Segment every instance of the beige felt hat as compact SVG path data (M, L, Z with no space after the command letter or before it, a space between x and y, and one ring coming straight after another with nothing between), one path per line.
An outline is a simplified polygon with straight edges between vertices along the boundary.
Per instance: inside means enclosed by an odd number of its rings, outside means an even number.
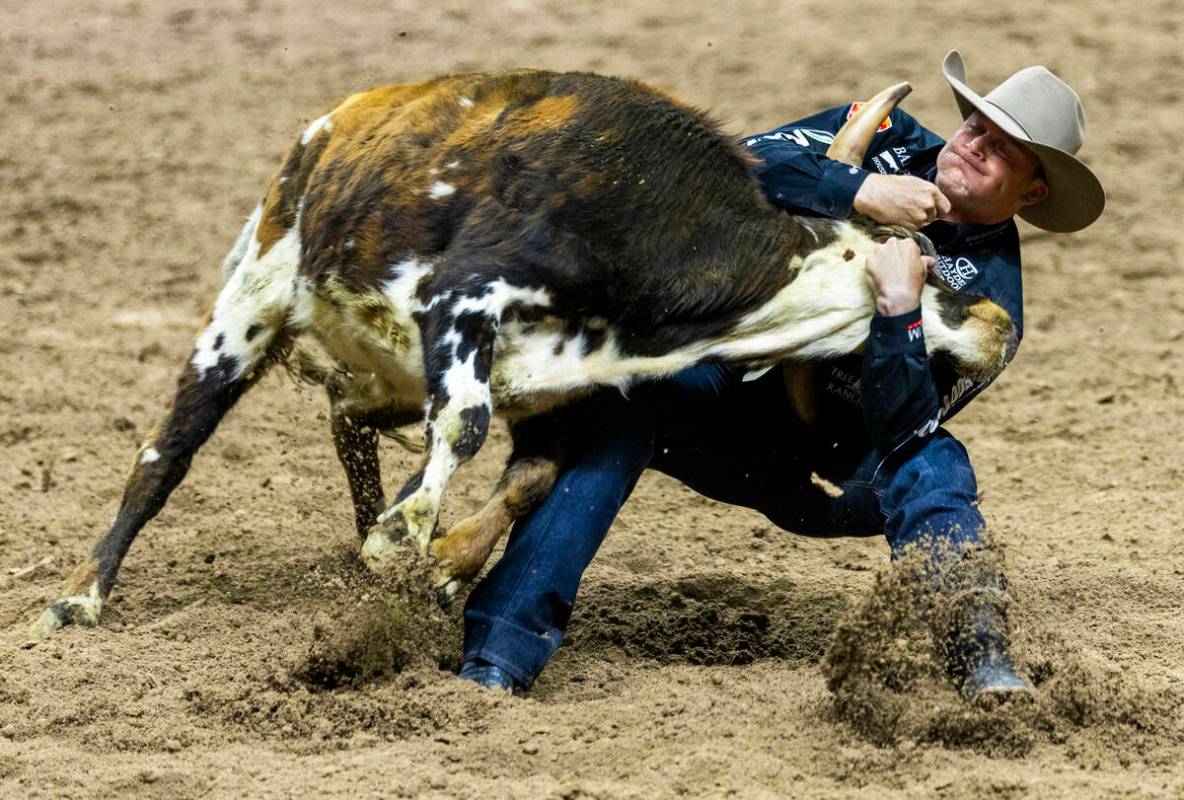
M1013 74L983 98L967 88L963 60L957 50L951 50L943 61L942 72L951 86L964 119L977 110L1034 153L1041 162L1050 190L1047 198L1020 211L1019 215L1033 226L1053 232L1072 232L1085 228L1098 218L1105 204L1105 194L1099 180L1089 168L1075 157L1083 142L1085 125L1083 105L1075 91L1043 66L1028 67Z

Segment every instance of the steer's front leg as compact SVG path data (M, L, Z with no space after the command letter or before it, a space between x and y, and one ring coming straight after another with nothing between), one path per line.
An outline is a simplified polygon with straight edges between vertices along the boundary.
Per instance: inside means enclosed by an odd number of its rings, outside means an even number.
M395 542L409 535L414 538L421 552L426 555L438 518L441 499L448 481L459 466L476 454L486 439L492 411L489 381L497 319L489 314L471 313L446 320L447 325L427 323L423 326L430 406L427 424L428 449L422 469L405 484L393 505L379 516L376 524L371 527L362 548L362 557L371 569L378 570L395 555Z
M432 554L437 561L434 571L439 603L445 605L451 601L463 584L475 578L484 566L497 543L516 521L538 507L547 497L558 476L564 448L562 428L551 415L542 415L517 422L511 426L513 449L503 473L492 495L479 511L453 526L447 534L432 543Z

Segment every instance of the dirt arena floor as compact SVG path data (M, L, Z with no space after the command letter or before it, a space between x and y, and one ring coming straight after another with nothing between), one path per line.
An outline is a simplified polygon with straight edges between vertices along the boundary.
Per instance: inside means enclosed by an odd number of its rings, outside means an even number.
M573 3L562 0L300 3L265 0L54 0L0 3L0 684L0 797L852 797L1184 797L1184 459L1180 459L1184 354L1180 157L1184 7L1178 2L907 2ZM782 533L757 514L706 501L660 475L646 475L588 575L568 641L527 698L500 697L454 679L460 620L425 610L422 625L393 631L374 620L384 591L358 569L349 498L333 455L323 397L276 370L228 417L166 509L134 545L100 629L65 629L44 645L23 649L26 629L111 519L131 456L162 410L219 282L219 265L285 150L308 122L353 90L445 72L519 65L596 70L646 79L718 114L735 133L758 131L906 78L917 87L905 106L940 131L956 127L955 106L937 65L949 46L963 50L973 86L984 91L1021 65L1041 61L1078 87L1090 113L1086 157L1110 190L1106 215L1084 234L1063 238L1023 227L1028 335L1008 374L952 424L976 461L987 516L1009 559L1018 661L1039 688L1035 704L992 715L967 708L922 669L909 691L837 701L824 678L835 630L858 630L888 557L882 540L816 541ZM500 430L446 498L445 522L472 511L494 481L507 450ZM352 676L332 671L340 654L360 651L371 662L402 667ZM383 450L389 484L407 474L413 459L391 444ZM887 645L919 646L905 628ZM345 642L334 623L352 619Z

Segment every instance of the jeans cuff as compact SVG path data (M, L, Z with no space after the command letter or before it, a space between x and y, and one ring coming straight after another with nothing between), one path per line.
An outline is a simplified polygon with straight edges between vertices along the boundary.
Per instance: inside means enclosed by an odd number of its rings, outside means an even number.
M465 662L480 659L503 669L526 688L532 684L562 641L563 631L552 631L545 634L536 633L506 620L471 611L466 613L463 658Z

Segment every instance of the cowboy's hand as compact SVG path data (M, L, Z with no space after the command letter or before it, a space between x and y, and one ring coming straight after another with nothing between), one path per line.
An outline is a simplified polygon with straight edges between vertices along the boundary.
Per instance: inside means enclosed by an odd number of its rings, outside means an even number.
M927 272L933 265L933 259L922 255L919 246L914 240L894 238L885 242L867 258L865 267L871 281L877 309L881 315L894 316L914 310L918 307Z
M912 230L917 230L947 214L950 209L950 202L933 183L912 176L871 174L865 180L855 196L853 206L855 211L881 223L902 226Z

